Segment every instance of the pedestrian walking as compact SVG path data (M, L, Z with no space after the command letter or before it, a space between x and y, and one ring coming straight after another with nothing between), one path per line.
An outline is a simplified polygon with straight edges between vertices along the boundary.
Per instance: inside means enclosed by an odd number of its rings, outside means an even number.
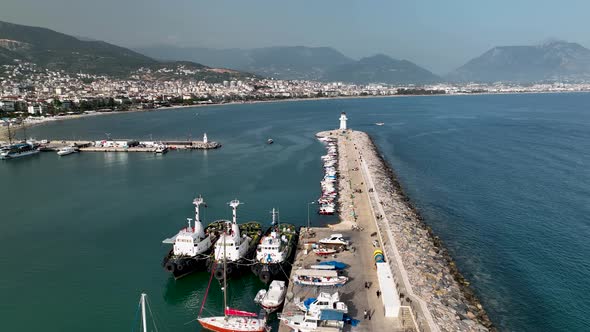
M381 294L381 292L382 291L378 290L376 292L377 297L379 298Z
M367 310L364 310L364 319L367 319L368 315L368 314Z
M373 314L373 310L370 310L368 314L368 319L371 320Z

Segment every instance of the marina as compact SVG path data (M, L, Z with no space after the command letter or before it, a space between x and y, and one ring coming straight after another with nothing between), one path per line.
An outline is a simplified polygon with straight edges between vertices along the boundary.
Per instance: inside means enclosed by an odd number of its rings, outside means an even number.
M20 250L43 275L6 271L3 284L18 286L18 291L5 288L2 292L15 299L13 305L3 307L7 329L38 329L42 324L27 320L18 308L29 307L39 313L39 318L62 330L75 329L99 330L85 325L93 316L79 299L61 290L68 289L90 295L109 319L105 326L114 330L127 330L134 313L118 309L123 302L129 309L142 291L149 293L156 312L167 313L162 321L175 330L184 331L198 329L196 322L184 325L195 318L209 273L193 273L176 281L159 263L173 245L158 244L187 224L185 217L193 217L191 199L203 193L209 206L201 217L206 225L217 217L231 213L226 204L232 198L224 188L239 187L238 197L247 202L238 213L245 220L270 220L269 209L274 206L281 207L281 217L297 226L306 226L307 203L317 199L324 174L320 157L326 154L326 146L314 140L314 134L334 121L344 109L356 128L369 134L385 158L393 165L407 193L429 224L444 241L464 274L501 330L558 330L558 323L570 330L579 330L583 322L578 309L554 322L534 323L550 313L537 303L528 303L522 296L534 291L545 304L554 296L568 297L558 289L586 289L582 283L555 278L569 263L553 261L546 273L556 281L554 288L538 288L535 283L519 286L523 294L510 287L509 278L536 280L530 270L515 270L510 262L523 259L540 264L530 253L535 252L536 244L519 241L523 234L505 219L504 213L517 217L517 221L531 232L538 233L542 227L507 203L516 200L546 227L552 227L551 221L530 209L534 204L523 199L530 191L517 195L497 181L493 184L506 198L498 198L502 209L488 201L491 188L469 169L476 167L487 177L510 179L521 186L523 182L478 159L484 145L495 151L496 144L505 147L519 138L545 142L542 134L506 132L492 142L477 135L470 141L473 132L494 134L487 118L493 118L495 124L510 125L515 104L531 104L559 123L559 114L550 107L587 100L587 96L563 96L536 96L545 102L536 104L530 96L451 97L442 99L442 110L453 119L437 118L438 112L429 108L428 98L329 102L305 102L300 105L286 104L285 121L268 121L276 111L275 105L243 105L244 112L220 107L220 121L235 113L240 121L252 120L250 133L239 132L241 126L224 123L218 126L237 135L215 133L213 124L206 127L224 144L224 149L211 153L170 153L164 158L154 158L145 154L74 154L59 158L54 152L2 163L3 180L10 189L5 196L5 226L2 231L6 249L18 246L19 235L35 236L41 232L54 240L37 242ZM432 263L430 256L445 250L426 246L430 236L428 230L416 224L414 212L398 202L399 187L387 188L390 175L383 162L362 151L371 175L402 259L414 292L426 298L428 307L446 299L424 293L428 288L457 295L451 275ZM163 137L180 137L190 126L183 114L169 113L171 125L159 131L145 128L161 116L156 112L92 119L93 123L51 124L33 128L32 137L80 137L93 126L108 127L115 137L144 137L146 132ZM559 204L559 197L572 198L543 169L566 166L555 162L533 169L530 176L521 172L521 166L531 170L530 158L540 151L522 142L529 151L517 150L498 156L503 164L508 157L515 162L508 171L528 180L533 174L538 175L542 193ZM229 305L253 312L258 310L252 299L260 289L267 289L251 272L228 282ZM38 188L39 198L33 198L41 211L53 211L47 216L27 208L14 197L26 197L32 188ZM220 288L215 281L208 301L210 310L222 308ZM316 215L317 204L311 207L311 225L318 228L337 217ZM110 243L80 252L70 248L87 246L87 241L79 241L89 231L98 243ZM355 241L350 237L349 230L336 229L315 237L313 242L339 233L355 247ZM482 116L475 125L468 111L460 111L462 103L481 110ZM351 209L338 200L338 215L352 221ZM479 315L470 305L462 312L458 303L457 316L472 317ZM350 305L345 293L354 280L338 289L344 302ZM567 219L584 217L575 211L563 210ZM55 281L52 288L39 287L47 277ZM66 301L53 307L49 300L62 296ZM553 232L551 250L559 250L552 243L560 243L559 237ZM134 120L119 128L120 119L127 116ZM422 277L414 261L429 269ZM89 280L95 287L82 287L77 280ZM581 244L579 236L568 239L576 248ZM303 119L318 119L313 126L303 125ZM58 196L51 188L69 187ZM576 308L585 308L578 297L573 299ZM267 136L275 139L273 146L264 144ZM341 261L340 257L323 259L313 254L322 261ZM380 128L374 125L375 121L384 121L387 125ZM362 321L364 308L353 317ZM457 175L466 183L457 188ZM443 131L453 125L457 125L458 131ZM551 132L558 136L569 137L566 132ZM280 188L271 188L268 183L281 183ZM496 259L501 264L507 268L495 269ZM85 223L79 226L77 216L83 216ZM35 252L43 252L47 259L38 258ZM6 265L17 261L5 256ZM535 113L521 110L529 119ZM321 266L317 261L304 269ZM101 202L89 210L89 202ZM366 109L373 109L377 115L367 114ZM25 301L37 295L38 302ZM578 234L584 233L568 221ZM362 146L372 148L368 139ZM485 255L495 249L498 255ZM125 256L117 260L110 259L116 255ZM267 123L278 129L267 130ZM581 257L564 249L572 257ZM543 190L550 183L551 192ZM459 145L463 150L452 153ZM383 252L393 251L386 245ZM87 137L100 137L100 132ZM529 120L536 126L543 123ZM371 201L377 201L370 192Z

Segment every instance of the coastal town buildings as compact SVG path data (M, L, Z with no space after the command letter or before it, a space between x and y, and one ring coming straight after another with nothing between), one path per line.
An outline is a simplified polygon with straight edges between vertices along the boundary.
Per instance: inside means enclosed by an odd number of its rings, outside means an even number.
M320 98L433 94L513 93L532 92L561 92L590 91L590 83L543 83L526 86L505 83L483 84L457 84L443 83L420 86L411 85L399 86L380 84L357 85L338 82L321 82L297 80L279 80L255 77L241 80L227 80L216 83L197 80L190 78L196 71L182 67L158 69L156 73L170 75L168 79L145 79L146 75L155 73L150 69L140 68L128 78L119 78L81 73L72 74L61 71L53 71L25 62L18 62L14 64L0 66L0 111L6 115L17 113L33 116L46 116L72 114L93 111L104 111L157 108L164 106L210 104L303 98Z

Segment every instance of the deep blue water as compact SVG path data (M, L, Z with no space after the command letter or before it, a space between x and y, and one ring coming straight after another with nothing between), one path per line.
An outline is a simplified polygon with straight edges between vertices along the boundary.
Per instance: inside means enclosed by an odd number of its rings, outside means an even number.
M315 132L337 127L339 112L346 111L350 127L368 132L399 176L402 184L436 234L443 239L464 275L469 279L491 317L501 330L528 331L590 331L590 245L590 94L541 94L537 95L494 95L330 100L224 106L102 116L50 124L32 129L36 138L104 138L107 132L113 137L144 138L174 138L199 137L205 130L211 139L222 141L224 147L216 151L172 152L162 157L145 154L81 154L60 158L52 154L0 163L2 215L0 229L0 264L5 267L0 275L0 324L10 330L93 331L131 329L140 290L147 291L161 321L171 330L194 331L197 325L193 320L198 312L208 276L200 274L174 283L158 266L166 248L158 242L174 233L192 213L190 200L201 192L209 203L205 220L231 216L225 202L237 197L247 203L239 211L239 217L268 222L270 208L279 207L282 219L302 225L307 222L306 203L317 197L323 147L312 137ZM251 308L250 299L260 286L253 278L232 281L232 302ZM207 308L221 307L218 288L214 287ZM329 221L312 214L312 223L319 224ZM276 144L264 144L270 136Z

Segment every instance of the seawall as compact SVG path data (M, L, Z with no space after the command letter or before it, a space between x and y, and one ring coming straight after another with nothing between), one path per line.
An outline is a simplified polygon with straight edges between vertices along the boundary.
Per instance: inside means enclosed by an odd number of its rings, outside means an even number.
M424 222L419 212L412 204L404 192L393 170L383 158L371 138L364 132L348 130L323 132L317 135L338 137L340 150L351 143L359 158L360 171L363 175L366 192L370 199L371 208L384 251L393 273L402 303L411 307L420 331L496 331L481 304L443 245L441 241ZM349 214L347 199L341 195L341 217ZM340 186L346 186L346 179L341 179ZM345 164L340 163L339 167L350 167Z

